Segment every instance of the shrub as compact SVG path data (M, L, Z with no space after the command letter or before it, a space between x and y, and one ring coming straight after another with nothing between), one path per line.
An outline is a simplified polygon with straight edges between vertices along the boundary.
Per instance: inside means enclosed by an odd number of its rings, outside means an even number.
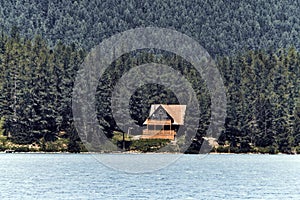
M300 154L300 146L296 146L298 147L295 147L295 152L298 154Z
M30 151L29 147L25 146L21 146L19 147L12 148L16 151L14 152L29 152Z
M152 152L156 151L165 146L170 142L170 140L164 139L139 139L141 140L136 140L132 141L132 142L129 148L131 150L135 150L145 152Z
M278 149L276 147L272 146L269 146L265 147L257 147L257 151L258 153L269 154L275 154L279 153Z
M6 146L5 146L1 144L0 145L0 151L5 151L7 149Z
M220 153L228 153L229 151L229 146L218 146L216 149L217 152Z

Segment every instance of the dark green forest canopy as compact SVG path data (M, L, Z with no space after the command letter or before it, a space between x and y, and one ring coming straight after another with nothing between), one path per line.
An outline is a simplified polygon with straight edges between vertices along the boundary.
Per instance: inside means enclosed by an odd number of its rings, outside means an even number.
M300 131L299 74L300 55L294 47L289 49L280 49L274 52L252 51L232 57L220 57L217 61L217 65L222 75L227 95L227 116L224 129L218 143L231 146L231 151L240 152L247 152L255 147L266 148L268 152L284 152L289 153L300 144ZM35 142L39 143L42 139L46 141L55 141L60 131L67 132L67 137L77 141L78 137L73 125L71 104L72 100L72 91L75 77L86 54L81 50L76 49L75 45L67 46L60 43L53 48L49 48L46 42L39 35L32 40L21 39L17 34L13 37L2 35L0 39L0 114L5 120L5 134L10 133L12 141L23 144ZM201 113L196 139L189 150L193 152L198 149L209 123L210 111L210 96L203 80L187 62L178 56L158 51L156 55L151 54L147 51L129 53L122 56L112 63L108 70L100 80L96 96L101 103L97 106L99 122L107 136L112 137L112 132L118 129L114 121L109 107L112 87L125 71L134 66L143 63L155 62L169 65L183 74L193 86L196 92L200 107ZM176 94L160 85L150 84L137 89L131 98L130 105L131 117L140 125L147 116L150 105L154 103L177 103Z
M208 0L184 0L174 1L148 0L144 1L136 0L125 1L121 0L52 0L14 0L10 1L0 0L0 26L7 34L13 26L18 27L21 35L32 39L37 33L47 40L49 45L53 46L59 41L68 44L74 43L78 46L88 50L98 44L104 39L123 31L134 28L151 26L175 29L195 39L214 57L218 55L232 55L245 50L279 48L293 46L300 49L300 2L293 0L258 0L254 1Z
M112 35L131 28L151 26L175 29L195 39L215 58L226 88L227 100L227 116L219 143L229 147L230 152L243 152L256 151L258 147L269 153L279 152L291 153L300 146L300 101L299 97L300 63L300 8L299 1L289 0L280 1L270 0L248 1L196 1L118 1L114 0L104 1L38 1L18 0L8 1L0 0L0 118L5 119L5 134L10 133L12 141L21 144L44 141L55 141L62 130L74 145L79 139L72 120L72 91L75 77L85 56L90 49ZM198 131L195 140L187 152L197 152L201 144L209 123L210 111L210 96L204 82L188 62L180 57L167 52L148 50L143 50L136 52L131 52L116 59L99 82L96 96L101 104L97 105L99 123L107 136L112 137L113 131L119 130L112 116L109 102L114 85L126 70L136 65L154 62L169 65L183 74L193 86L197 94L201 112ZM160 85L150 84L140 88L131 96L130 107L131 116L140 126L148 114L150 105L154 103L177 103L176 94Z

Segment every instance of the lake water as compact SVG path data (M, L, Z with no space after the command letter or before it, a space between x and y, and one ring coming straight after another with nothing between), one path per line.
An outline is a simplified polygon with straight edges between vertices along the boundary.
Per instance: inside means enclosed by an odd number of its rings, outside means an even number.
M101 164L96 156L105 156L114 160L118 159L126 163L132 155L125 154L119 155L106 155L74 154L0 154L0 199L65 199L163 199L258 199L300 199L300 155L208 155L204 157L200 155L183 155L175 162L163 169L148 173L130 174L111 169ZM163 160L171 155L157 154L159 158ZM150 155L142 154L139 158L144 158Z

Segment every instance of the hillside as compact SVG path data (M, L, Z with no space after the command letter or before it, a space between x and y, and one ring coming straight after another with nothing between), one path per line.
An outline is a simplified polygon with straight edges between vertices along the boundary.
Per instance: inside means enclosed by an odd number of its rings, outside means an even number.
M82 62L90 49L106 38L118 32L137 27L154 26L175 29L192 37L201 43L215 59L226 88L227 102L227 116L224 129L219 140L220 147L218 151L239 153L243 152L292 153L299 151L300 137L300 98L299 93L300 67L300 6L298 1L285 0L281 1L268 0L234 2L225 0L209 1L148 1L87 1L38 1L20 0L8 1L0 0L0 102L1 134L10 142L17 144L49 144L62 141L69 146L77 148L80 140L74 126L72 111L72 94L75 78ZM210 95L204 81L192 65L181 57L165 51L144 49L125 54L115 60L100 79L96 94L97 102L96 106L99 123L107 138L112 138L115 131L121 131L113 117L110 102L114 87L123 74L133 67L147 63L158 63L168 65L182 74L191 84L199 102L201 114L196 135L187 153L198 152L209 124L210 114ZM170 89L158 84L150 84L139 87L132 95L130 101L130 116L140 128L148 115L151 104L179 104L177 97ZM185 89L178 86L178 92L185 93ZM185 133L193 133L196 131L186 129ZM87 138L87 142L92 142L94 138ZM132 130L138 133L142 130Z
M47 41L50 46L54 46L59 40L66 44L74 43L78 46L88 50L98 44L104 39L116 33L133 28L151 26L175 29L192 37L205 47L212 56L221 55L232 55L243 50L264 49L294 46L298 49L300 48L300 6L299 1L291 0L273 0L241 1L219 0L212 1L208 0L192 1L181 0L177 1L167 0L168 1L152 0L141 1L137 0L124 1L120 0L53 0L46 0L42 1L34 0L14 0L10 1L0 0L0 26L6 33L10 32L11 27L17 26L21 35L32 39L37 34L42 35Z

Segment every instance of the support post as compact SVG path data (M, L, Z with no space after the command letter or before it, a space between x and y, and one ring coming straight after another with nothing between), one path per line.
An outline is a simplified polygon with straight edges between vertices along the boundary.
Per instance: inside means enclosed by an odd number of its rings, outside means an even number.
M172 132L171 125L171 119L170 122L170 136L171 134L171 130Z
M123 131L123 151L125 151L125 133Z

